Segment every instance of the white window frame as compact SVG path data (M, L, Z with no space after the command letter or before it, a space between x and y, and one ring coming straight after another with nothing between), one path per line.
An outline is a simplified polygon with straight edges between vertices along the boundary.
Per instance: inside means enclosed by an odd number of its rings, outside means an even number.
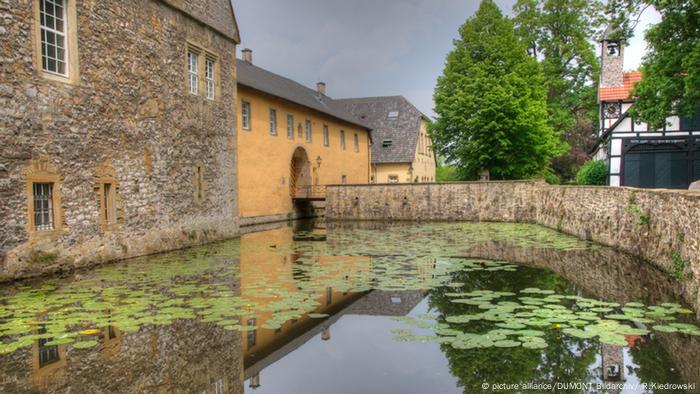
M192 48L188 48L187 56L188 66L189 93L193 95L198 95L198 86L199 80L198 71L199 53Z
M67 0L39 0L40 7L39 14L41 59L43 72L50 74L68 78L69 76L69 54ZM62 17L63 30L56 30L56 21L55 6L59 4L62 9ZM49 45L54 46L54 53L55 57L48 56L48 49ZM54 8L54 13L50 15L46 13L48 3ZM46 22L49 16L54 20L54 27L49 27ZM48 67L50 59L54 61L56 70L52 71ZM54 34L54 43L50 44L48 41L48 34ZM59 72L59 63L63 63L64 73ZM63 50L63 57L59 60L58 51ZM58 46L59 36L63 42L63 47Z
M289 113L287 115L287 138L291 140L295 139L294 138L294 118L293 114Z
M323 142L324 146L329 147L330 144L329 139L329 127L326 125L324 125L323 128Z
M51 231L55 229L55 214L53 197L54 195L54 183L48 182L34 182L32 185L33 192L34 216L34 221L35 231Z
M211 100L215 99L216 90L215 85L215 60L209 56L205 56L205 73L206 89L206 93L207 99Z
M270 134L274 136L277 136L277 110L274 108L270 108L269 111L270 130Z
M312 124L311 120L306 120L305 123L305 139L307 143L312 143Z
M242 99L241 106L242 128L245 130L250 131L251 129L251 113L252 111L250 102L243 100Z

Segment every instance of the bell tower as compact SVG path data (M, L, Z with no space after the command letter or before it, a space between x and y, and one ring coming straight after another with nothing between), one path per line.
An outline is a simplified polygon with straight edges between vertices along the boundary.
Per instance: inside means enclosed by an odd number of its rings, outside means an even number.
M623 78L624 56L624 41L617 37L616 30L608 26L601 40L601 68L600 87L621 87L624 85Z

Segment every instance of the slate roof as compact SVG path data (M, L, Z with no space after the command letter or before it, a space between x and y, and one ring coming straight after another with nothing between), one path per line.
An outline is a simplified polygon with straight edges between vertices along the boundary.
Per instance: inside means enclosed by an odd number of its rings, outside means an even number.
M372 135L373 140L372 151L372 163L376 164L399 163L412 163L415 157L420 128L421 120L425 116L403 96L391 96L387 97L373 97L335 100L339 103L343 104L348 111L363 121L368 123L373 128ZM390 111L399 111L398 118L392 119L388 116ZM383 141L392 139L392 146L383 148Z
M273 73L239 59L237 59L238 84L272 95L325 114L369 131L371 128L367 123L360 120L347 111L339 102L325 95L321 95L315 90L304 86L292 80Z
M626 100L632 98L631 94L637 82L641 81L642 77L641 72L629 72L623 74L623 86L615 87L604 87L599 89L599 101L605 101Z

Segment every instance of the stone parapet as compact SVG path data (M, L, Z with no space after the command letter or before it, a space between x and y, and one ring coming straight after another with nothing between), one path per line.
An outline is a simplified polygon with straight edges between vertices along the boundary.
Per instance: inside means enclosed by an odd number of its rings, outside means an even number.
M505 182L477 182L434 184L352 185L329 186L327 190L326 215L328 220L409 221L471 221L535 223L601 244L614 247L645 259L677 279L683 298L697 309L700 304L698 289L700 274L700 193L687 191L577 186L551 186L541 181L511 181Z

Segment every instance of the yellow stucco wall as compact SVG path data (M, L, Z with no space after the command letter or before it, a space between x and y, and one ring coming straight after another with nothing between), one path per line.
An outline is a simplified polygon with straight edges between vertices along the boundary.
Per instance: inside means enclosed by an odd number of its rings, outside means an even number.
M404 183L417 182L422 183L431 182L435 182L436 164L434 153L432 147L432 142L427 131L427 122L422 119L419 138L414 158L413 163L398 163L378 164L373 166L373 174L376 183L395 183L390 180L390 177L394 176L398 177L398 183ZM412 166L412 173L409 172Z
M370 140L368 131L306 108L243 86L239 85L237 103L238 133L239 207L241 217L254 217L287 214L293 211L290 192L291 162L295 149L300 146L305 149L311 164L313 183L317 180L319 185L342 183L344 174L348 184L369 184L370 168ZM243 129L241 111L243 100L251 104L251 130ZM270 134L270 115L269 111L271 107L277 110L277 136ZM292 140L287 137L287 113L294 115L294 135ZM312 121L312 143L305 142L305 121L308 119ZM324 124L329 127L329 146L324 146L323 133ZM340 145L340 129L345 131L346 150L342 150ZM355 152L354 141L355 132L359 139L359 152ZM317 166L317 157L321 157L321 167ZM298 134L300 125L302 130L302 136Z

